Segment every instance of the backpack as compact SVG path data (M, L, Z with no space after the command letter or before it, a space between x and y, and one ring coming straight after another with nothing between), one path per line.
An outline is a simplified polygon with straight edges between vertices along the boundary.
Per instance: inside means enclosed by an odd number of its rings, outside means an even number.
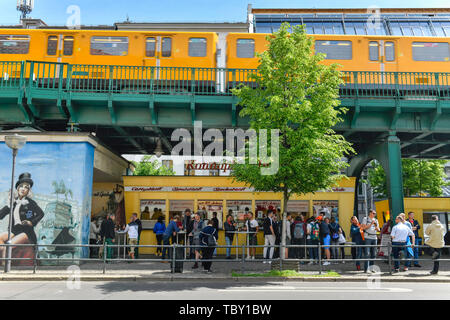
M311 228L311 232L310 236L311 240L319 240L320 238L320 225L317 223L312 223Z
M305 233L304 232L304 223L302 222L295 224L294 228L294 232L293 233L294 239L300 239L304 238Z
M207 246L213 247L211 246L216 246L216 240L213 234L208 234L207 239Z

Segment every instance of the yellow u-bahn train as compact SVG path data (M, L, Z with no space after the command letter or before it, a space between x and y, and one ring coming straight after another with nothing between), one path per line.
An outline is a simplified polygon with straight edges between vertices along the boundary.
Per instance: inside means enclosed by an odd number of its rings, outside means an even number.
M167 32L133 31L33 29L0 29L0 61L33 61L58 62L79 65L170 67L251 69L257 67L259 61L255 53L264 51L267 45L266 38L267 34L229 33L224 46L215 32ZM450 72L450 37L409 37L387 36L337 35L314 35L316 52L326 53L325 63L340 63L342 71ZM180 78L189 80L191 76L180 73L167 74L161 78L176 80ZM202 80L217 82L217 72L211 71ZM92 78L104 76L105 70L84 74ZM226 64L219 65L218 54L226 51ZM137 75L128 77L147 77L142 71ZM119 74L115 71L114 78L120 78ZM227 82L232 79L227 75Z

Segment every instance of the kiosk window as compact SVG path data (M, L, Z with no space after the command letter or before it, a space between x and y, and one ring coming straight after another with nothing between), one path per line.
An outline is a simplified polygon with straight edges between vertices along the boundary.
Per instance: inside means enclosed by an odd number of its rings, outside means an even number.
M378 61L379 59L379 45L377 41L370 41L369 44L369 60L372 61Z
M395 59L395 46L394 42L386 42L385 45L385 57L386 61L394 61Z

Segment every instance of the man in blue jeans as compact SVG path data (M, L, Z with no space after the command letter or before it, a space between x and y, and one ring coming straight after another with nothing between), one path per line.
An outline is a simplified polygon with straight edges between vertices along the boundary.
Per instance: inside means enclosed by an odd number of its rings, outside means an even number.
M407 241L406 241L409 236L413 238L412 245L414 248L415 238L414 233L409 227L404 224L404 218L401 214L396 217L396 225L392 229L391 233L392 243L393 248L392 248L394 259L394 272L399 272L400 261L398 260L400 251L405 250L405 248ZM408 271L407 267L405 267L405 271Z
M356 246L356 247L352 248L352 252L354 248L354 254L353 259L356 259L356 268L358 272L360 269L360 261L357 259L360 259L362 255L362 249L364 249L360 246L364 244L364 242L361 235L360 226L358 219L355 215L351 219L351 227L350 231L353 244L354 242Z
M364 259L369 259L369 254L371 259L375 259L376 254L377 236L377 232L380 232L379 224L377 219L375 218L376 214L375 210L370 210L369 215L363 218L362 224L362 228L364 231L364 244L370 247L365 247L364 254ZM370 266L374 265L374 260L366 260L364 263L364 272L367 273ZM375 270L371 269L371 272L375 273Z
M408 220L412 226L412 230L414 234L415 238L415 242L410 242L415 244L415 246L419 246L419 235L418 230L420 229L420 225L418 221L414 219L414 212L409 212L408 215ZM420 248L417 247L413 248L414 256L414 267L418 267L420 268L421 266L418 261L419 257L419 249Z
M180 231L179 226L178 228L177 223L179 220L179 216L175 215L172 220L167 227L164 233L163 238L163 243L164 247L162 253L162 259L165 259L167 251L170 248L165 246L171 245L170 244L170 238L173 236L175 240L176 233ZM172 254L171 250L169 250L169 258L171 258L171 254Z

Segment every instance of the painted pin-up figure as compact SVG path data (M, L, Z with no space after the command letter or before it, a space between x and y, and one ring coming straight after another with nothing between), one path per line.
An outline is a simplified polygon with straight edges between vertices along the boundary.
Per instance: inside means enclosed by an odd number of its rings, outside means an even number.
M13 194L14 199L13 206L13 211L11 235L11 244L37 244L37 239L34 228L44 216L44 212L35 201L31 199L32 195L31 189L33 185L33 181L30 173L22 173L16 183L15 187L16 189ZM5 206L0 211L0 219L3 219L10 214L10 206ZM8 232L0 233L0 244L6 243L8 239ZM0 251L1 257L6 258L6 247L0 247Z

